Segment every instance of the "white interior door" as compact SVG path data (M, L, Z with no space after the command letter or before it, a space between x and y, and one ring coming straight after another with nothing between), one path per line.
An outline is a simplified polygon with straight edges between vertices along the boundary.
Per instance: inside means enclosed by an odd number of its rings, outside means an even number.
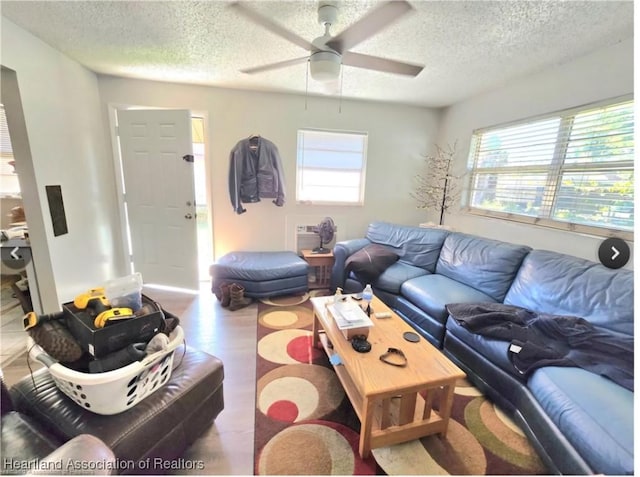
M141 273L144 283L198 289L196 216L191 129L191 113L187 110L119 110L118 115L118 126L123 170L126 204L134 270Z

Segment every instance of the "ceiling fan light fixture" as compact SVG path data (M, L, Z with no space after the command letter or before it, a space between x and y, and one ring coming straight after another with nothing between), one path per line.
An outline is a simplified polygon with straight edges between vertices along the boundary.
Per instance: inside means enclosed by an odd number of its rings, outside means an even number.
M319 51L312 54L310 58L310 73L312 78L317 81L324 82L337 80L340 74L341 60L341 55L330 51Z

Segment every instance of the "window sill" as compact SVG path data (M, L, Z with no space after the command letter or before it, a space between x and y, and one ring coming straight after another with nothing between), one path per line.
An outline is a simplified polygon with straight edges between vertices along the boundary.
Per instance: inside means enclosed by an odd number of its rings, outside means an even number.
M508 221L549 228L570 232L608 238L609 237L617 237L629 242L634 242L634 233L631 231L626 231L586 225L558 221L542 218L524 216L516 214L506 213L466 207L462 211L472 215Z
M341 202L335 201L303 200L296 200L296 205L319 206L344 206L363 207L365 202Z

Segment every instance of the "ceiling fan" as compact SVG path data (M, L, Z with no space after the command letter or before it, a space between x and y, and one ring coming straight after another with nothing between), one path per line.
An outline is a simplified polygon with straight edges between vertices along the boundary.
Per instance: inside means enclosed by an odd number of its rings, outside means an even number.
M393 0L382 3L336 36L330 35L330 27L337 20L338 9L335 1L320 1L318 9L318 22L325 27L325 34L310 42L240 2L232 3L231 7L248 19L287 40L309 51L310 55L265 65L240 70L248 75L285 67L309 61L311 78L321 82L333 81L339 77L341 65L350 66L408 76L417 76L422 70L424 66L353 52L349 50L374 35L393 22L414 9L406 0Z

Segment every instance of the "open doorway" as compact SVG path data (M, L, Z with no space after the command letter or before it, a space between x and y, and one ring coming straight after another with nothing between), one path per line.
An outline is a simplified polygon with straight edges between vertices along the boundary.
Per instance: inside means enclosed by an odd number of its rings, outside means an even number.
M8 127L4 105L0 103L0 208L2 212L0 219L0 223L3 233L3 240L11 238L29 238L18 175L16 170L11 139ZM1 270L3 275L21 271L25 267L12 269L3 262Z
M198 267L199 279L202 283L210 280L209 267L213 262L213 247L212 243L211 218L207 189L207 181L205 153L206 149L205 136L205 122L203 117L192 116L192 135L194 159L194 181L196 197L197 240L198 258Z
M24 212L24 221L18 216L9 216L8 228L13 224L23 222L29 238L22 234L25 239L15 238L23 241L18 250L9 240L2 241L3 257L7 259L7 251L13 262L16 257L23 259L27 277L30 302L26 302L26 306L31 306L36 313L42 313L46 310L55 310L59 308L59 299L52 268L45 223L45 212L36 187L35 173L16 72L2 65L1 71L2 77L0 84L0 101L3 105L6 117L6 128L3 143L8 149L10 144L12 159L7 158L7 173L18 179L19 189L19 202ZM10 211L14 206L6 210L5 203L1 204L3 215Z
M31 301L26 270L26 264L24 259L12 260L5 260L6 250L13 250L14 244L28 240L28 232L18 177L15 167L12 145L7 123L4 105L0 103L0 225L2 233L2 249L3 255L0 264L0 326L1 344L0 365L5 365L17 357L20 352L24 350L26 341L24 332L22 328L22 318L25 313L33 309Z

